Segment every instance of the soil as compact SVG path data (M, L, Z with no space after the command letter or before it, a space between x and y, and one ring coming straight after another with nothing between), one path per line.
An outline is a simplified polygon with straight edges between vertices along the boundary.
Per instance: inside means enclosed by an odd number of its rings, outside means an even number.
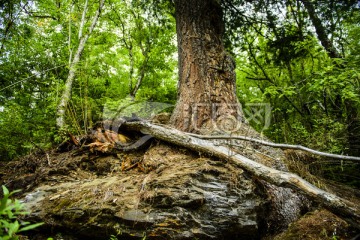
M291 190L277 187L255 179L246 172L221 159L217 159L154 140L148 148L131 152L111 151L103 152L87 148L71 147L71 144L65 149L34 153L17 160L1 164L1 183L11 190L22 189L21 195L17 195L31 213L25 220L33 222L44 222L43 227L29 233L28 239L46 239L50 237L57 239L144 239L350 239L358 233L348 222L319 207L315 208L307 199ZM284 155L280 151L240 142L246 146L241 150L244 154L276 168L287 169L286 165L276 160ZM359 202L359 192L332 183L324 185L327 189L354 202ZM287 153L288 160L291 154Z

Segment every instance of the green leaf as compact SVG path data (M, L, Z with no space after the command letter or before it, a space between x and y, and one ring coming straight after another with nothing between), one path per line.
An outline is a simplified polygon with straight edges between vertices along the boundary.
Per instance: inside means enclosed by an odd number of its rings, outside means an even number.
M39 222L41 223L32 224L21 228L18 232L21 232L31 230L36 228L44 224L43 222Z
M4 196L7 195L9 195L9 191L6 187L5 185L2 185L3 192Z
M13 236L14 234L18 232L20 225L18 221L16 219L16 221L9 225L8 230L8 234L9 236Z

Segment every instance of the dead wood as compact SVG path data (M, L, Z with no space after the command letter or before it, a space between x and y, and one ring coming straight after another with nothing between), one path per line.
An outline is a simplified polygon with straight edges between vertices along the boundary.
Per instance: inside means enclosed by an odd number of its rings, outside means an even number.
M224 146L219 146L208 140L197 138L186 133L173 128L151 124L151 123L143 121L136 122L126 122L124 126L131 130L136 130L141 132L144 134L149 134L158 139L183 147L219 158L219 159L228 161L247 171L254 176L258 178L278 186L291 188L297 191L300 191L318 204L322 205L336 214L345 218L356 227L360 229L360 210L354 204L326 191L320 189L293 173L281 171L268 167L260 163L254 161L235 152L229 148Z
M189 134L190 135L198 138L205 139L220 139L235 140L239 140L248 141L261 144L266 146L275 147L273 148L289 149L300 150L308 152L316 155L338 159L352 161L360 161L360 157L341 155L328 153L319 151L299 145L284 144L280 144L262 140L258 139L251 138L244 136L233 136L227 135L211 136L207 135Z

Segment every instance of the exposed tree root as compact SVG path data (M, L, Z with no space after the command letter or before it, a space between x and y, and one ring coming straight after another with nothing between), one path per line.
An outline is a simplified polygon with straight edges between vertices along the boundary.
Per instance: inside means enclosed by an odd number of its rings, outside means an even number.
M158 139L196 151L200 152L226 160L233 163L247 171L254 176L278 186L291 188L300 191L314 201L346 219L356 227L360 229L360 209L352 203L337 196L320 189L316 187L300 177L292 173L277 170L266 166L260 163L254 161L235 152L229 148L224 146L219 146L208 140L196 138L190 134L168 127L156 125L143 121L139 121L137 122L129 122L124 124L126 128L133 130L141 131L144 134L149 134Z
M203 139L219 139L236 140L240 140L253 142L272 147L276 148L287 149L301 150L304 151L317 155L321 156L344 160L355 161L360 161L360 157L341 155L328 153L319 151L299 145L283 144L274 143L258 139L251 138L244 136L238 136L222 135L212 136L206 135L190 134L188 135Z

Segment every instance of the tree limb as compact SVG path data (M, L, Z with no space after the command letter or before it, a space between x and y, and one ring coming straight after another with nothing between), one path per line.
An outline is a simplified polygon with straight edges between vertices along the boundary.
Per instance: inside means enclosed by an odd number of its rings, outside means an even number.
M360 209L358 209L356 205L333 194L327 192L316 187L300 177L292 173L277 170L266 166L262 164L249 159L239 154L224 146L216 146L213 142L206 140L197 138L188 134L173 128L156 125L143 121L137 122L129 122L124 124L128 129L140 131L144 134L149 134L161 140L196 151L200 152L226 160L240 167L255 176L263 180L278 186L291 188L297 191L300 191L311 199L337 214L344 217L356 227L360 229Z
M313 25L315 28L318 38L330 57L331 58L339 58L343 57L341 56L332 42L329 38L324 26L323 27L321 19L318 16L316 12L315 8L311 1L305 0L301 0L309 15L310 20L312 21Z
M81 37L76 53L70 65L69 74L65 83L65 89L62 95L60 102L58 106L57 113L56 124L59 129L65 127L65 111L69 101L71 97L72 87L73 82L75 77L77 66L80 60L81 55L85 47L85 45L91 34L96 25L101 13L105 0L101 0L98 8L87 33Z
M258 139L251 138L244 136L238 136L220 135L216 136L204 135L192 134L188 134L188 135L199 138L204 139L226 139L230 140L232 139L248 141L258 143L266 146L275 147L273 148L289 149L300 150L312 153L320 156L327 157L344 160L355 161L360 161L360 157L350 156L341 155L328 153L319 151L299 145L284 144L280 144L266 141Z
M83 32L83 28L85 24L86 13L87 13L88 0L85 1L85 2L83 11L80 25L79 29L78 38L80 40L82 36Z

